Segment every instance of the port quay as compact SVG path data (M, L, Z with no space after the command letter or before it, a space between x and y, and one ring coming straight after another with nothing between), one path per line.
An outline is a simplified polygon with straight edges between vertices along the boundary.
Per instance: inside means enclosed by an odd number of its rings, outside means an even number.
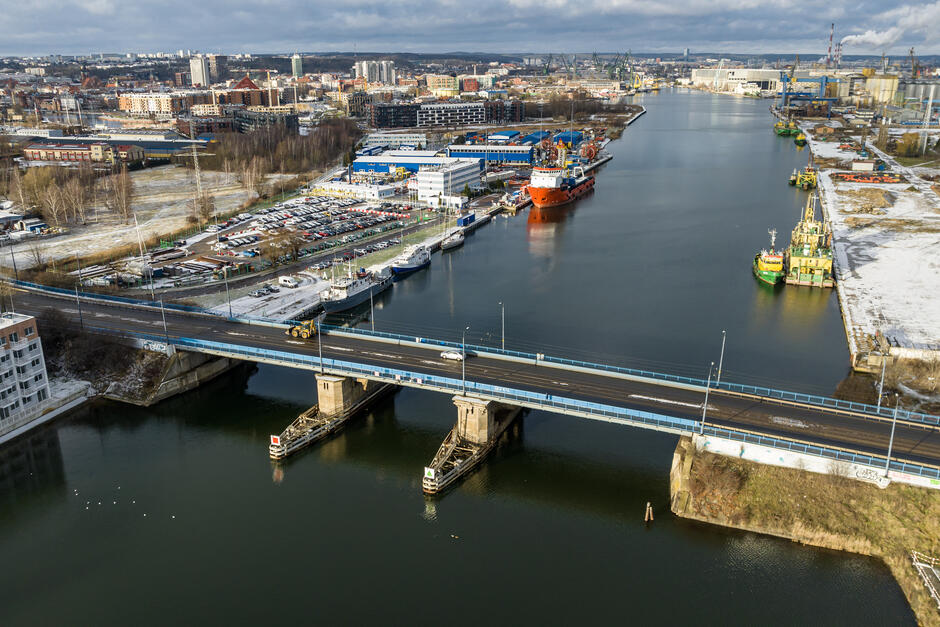
M418 129L375 130L387 149L373 151L366 140L294 191L225 214L234 218L164 245L181 257L152 264L148 281L108 284L112 260L97 259L91 279L76 266L73 282L53 285L48 272L27 271L28 246L13 241L0 255L21 264L2 283L10 358L17 377L48 371L49 386L68 385L55 401L63 408L0 442L0 559L22 570L0 595L11 621L121 623L151 602L167 617L166 595L186 622L326 621L332 623L425 623L463 601L494 603L497 590L515 589L519 599L499 605L499 623L610 621L740 623L789 622L930 624L940 549L936 521L912 518L911 510L932 512L940 492L940 417L929 391L920 391L900 368L910 356L929 361L936 345L931 298L921 295L881 310L884 269L867 270L877 214L845 209L865 184L832 164L839 155L816 118L797 122L806 145L776 132L767 99L636 78L622 130L598 118L574 131L557 115L546 143L531 120L504 134L504 154L545 155L545 162L487 167L472 155L490 145L463 128L429 151ZM929 175L872 146L871 153L908 178L887 192L935 194ZM500 182L462 197L444 174ZM390 76L395 67L356 60L365 75ZM449 115L450 108L424 103L414 116ZM898 200L893 207L911 219L918 202ZM664 611L664 590L688 601ZM165 269L186 264L205 268L182 276ZM375 199L348 196L354 186L368 187ZM246 110L237 121L260 124L260 112ZM110 602L85 603L104 589L113 592ZM907 285L936 285L917 271ZM421 609L400 602L421 590ZM564 580L567 594L544 598ZM100 363L77 368L81 353ZM480 621L469 615L452 618L457 625Z

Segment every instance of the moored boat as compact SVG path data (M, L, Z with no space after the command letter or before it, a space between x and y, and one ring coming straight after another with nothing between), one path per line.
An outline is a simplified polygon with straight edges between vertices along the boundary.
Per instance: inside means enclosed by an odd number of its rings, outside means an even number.
M399 276L407 274L421 269L430 265L430 253L426 247L422 245L416 245L407 247L404 252L392 261L391 270L394 275Z
M458 231L442 240L441 245L442 251L449 250L462 246L465 240L465 237L462 231Z
M535 167L532 171L529 184L526 189L534 206L538 208L545 208L563 205L571 202L592 190L594 185L594 177L582 173L579 177L575 172L570 175L561 167Z
M368 272L365 276L353 275L347 275L333 280L328 289L321 292L320 302L325 312L330 313L342 311L353 308L387 289L392 285L392 276L387 270L379 273Z
M775 285L781 281L785 276L784 265L784 257L782 252L777 252L774 248L777 230L773 229L768 231L771 237L771 248L768 250L764 249L755 255L753 263L753 270L755 277L761 281L770 285Z

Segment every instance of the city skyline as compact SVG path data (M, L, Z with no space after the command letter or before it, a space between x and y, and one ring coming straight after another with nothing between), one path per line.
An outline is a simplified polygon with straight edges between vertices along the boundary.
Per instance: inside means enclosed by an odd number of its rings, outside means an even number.
M807 51L826 53L831 23L835 23L835 43L843 41L845 54L905 54L912 45L920 55L940 54L940 2L909 2L884 11L881 3L842 0L781 3L762 0L687 0L679 3L657 4L626 0L575 2L564 0L499 2L491 0L470 4L362 1L353 6L319 1L273 0L264 4L212 0L197 6L172 0L155 5L130 5L107 0L40 0L29 4L1 1L5 19L0 26L0 56L74 55L105 51L150 52L184 49L261 54L296 51L322 52L340 50L412 52L461 51L487 53L616 51L629 48L646 52L676 53L685 49L741 54L771 52L784 54Z

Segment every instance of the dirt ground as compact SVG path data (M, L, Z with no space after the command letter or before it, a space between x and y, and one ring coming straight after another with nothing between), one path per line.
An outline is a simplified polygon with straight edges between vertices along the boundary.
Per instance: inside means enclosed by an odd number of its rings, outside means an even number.
M132 172L135 189L134 208L142 238L173 232L190 226L186 218L191 212L190 202L194 196L195 181L192 171L181 167L169 165ZM25 241L13 246L17 267L21 269L35 265L34 245L38 248L43 261L50 262L103 251L137 242L133 219L128 224L100 204L88 212L89 224L71 227L69 234ZM203 170L201 175L202 187L212 195L218 212L230 211L255 198L255 194L241 187L235 174ZM0 266L9 267L13 264L6 249L0 257Z

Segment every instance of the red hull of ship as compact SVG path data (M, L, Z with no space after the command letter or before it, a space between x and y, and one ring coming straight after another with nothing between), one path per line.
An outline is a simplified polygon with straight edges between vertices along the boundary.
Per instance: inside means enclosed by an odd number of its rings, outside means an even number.
M529 186L527 190L534 206L538 208L545 208L558 206L570 203L592 189L594 184L594 178L590 177L573 188L536 188Z

